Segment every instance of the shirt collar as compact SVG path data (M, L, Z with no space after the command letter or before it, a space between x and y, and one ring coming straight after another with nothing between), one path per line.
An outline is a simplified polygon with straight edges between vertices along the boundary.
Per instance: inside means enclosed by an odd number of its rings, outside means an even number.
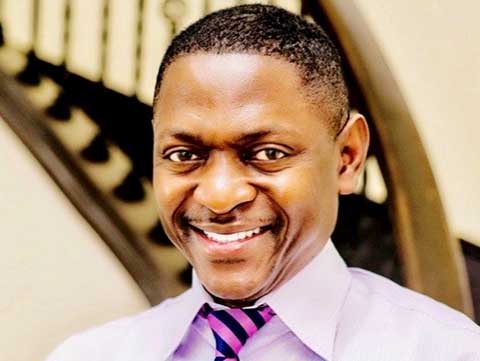
M341 310L350 287L351 276L344 261L338 253L331 240L328 240L322 251L299 272L282 286L257 301L259 304L266 303L275 311L277 315L303 343L327 361L332 360L336 332Z
M339 318L339 312L343 304L350 286L351 276L343 260L329 239L322 251L299 272L279 288L258 300L254 306L266 303L275 311L277 315L300 340L313 351L328 361L332 359L336 331ZM164 347L163 352L165 360L176 350L204 303L208 303L215 308L224 308L224 306L216 304L200 283L195 271L193 271L192 288L184 294L179 297L175 309L176 321L163 342Z
M175 315L177 315L174 323L169 328L168 334L162 343L164 347L162 351L163 359L167 360L173 354L180 344L196 317L199 317L199 312L205 303L208 303L216 309L223 308L228 308L224 306L216 304L211 296L203 287L194 269L192 272L192 287L183 294L178 297L178 301L175 305Z
M205 302L193 288L188 290L177 298L171 302L175 302L173 310L162 310L167 313L168 331L162 338L162 344L156 344L160 346L160 352L162 356L159 360L168 360L178 347L183 339L192 323L199 313L201 308ZM166 327L164 322L162 327Z

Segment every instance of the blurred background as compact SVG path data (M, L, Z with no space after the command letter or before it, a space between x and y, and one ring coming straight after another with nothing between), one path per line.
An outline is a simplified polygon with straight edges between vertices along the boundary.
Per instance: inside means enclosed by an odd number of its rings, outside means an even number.
M341 198L339 222L332 238L349 265L369 269L448 304L480 322L480 165L477 146L480 124L477 120L480 91L480 28L477 21L480 5L477 1L444 2L435 0L386 2L379 0L306 1L294 0L249 1L208 0L0 0L0 224L2 228L0 260L0 360L18 361L41 360L59 343L74 332L145 309L183 291L190 284L191 268L166 238L157 218L151 183L152 146L151 105L155 78L160 60L172 37L192 22L211 11L243 3L263 3L279 6L321 23L334 38L344 56L353 107L368 116L373 139L364 177L355 195Z

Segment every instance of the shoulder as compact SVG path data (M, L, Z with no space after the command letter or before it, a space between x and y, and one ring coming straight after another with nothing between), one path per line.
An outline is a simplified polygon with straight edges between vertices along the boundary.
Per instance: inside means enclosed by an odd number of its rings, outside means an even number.
M172 316L185 299L189 297L189 290L179 296L168 299L157 305L139 314L118 319L99 326L93 327L82 332L69 337L52 352L47 359L47 361L79 361L90 360L88 361L112 360L117 359L114 355L124 352L129 348L135 347L134 343L139 342L154 334L161 340L165 329L165 325L172 321Z
M376 302L381 303L392 310L405 314L411 314L416 317L424 319L429 319L434 323L442 324L447 327L458 328L480 335L480 328L471 320L463 314L431 298L401 286L386 278L368 271L356 268L349 268L354 281L352 285L352 292L363 295Z
M480 328L465 315L447 306L428 297L401 286L383 277L362 269L350 268L352 282L347 301L346 313L350 312L349 319L358 323L363 332L374 332L375 343L381 340L387 344L392 342L397 346L401 346L403 350L410 350L412 359L417 359L417 354L430 350L437 353L444 349L444 354L450 357L456 357L461 354L468 356L470 352L478 357L478 346L480 342ZM357 312L352 312L353 307Z

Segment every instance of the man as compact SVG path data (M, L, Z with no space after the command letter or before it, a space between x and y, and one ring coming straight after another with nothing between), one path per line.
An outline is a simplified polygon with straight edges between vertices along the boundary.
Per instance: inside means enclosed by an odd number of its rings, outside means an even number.
M168 236L194 267L193 288L176 298L170 299L142 314L113 322L71 338L51 356L50 361L77 360L153 361L158 360L342 360L346 361L455 360L480 360L480 330L475 324L456 311L371 273L357 269L348 269L329 239L336 222L339 195L353 192L365 161L369 139L368 127L363 116L349 111L348 97L337 51L321 28L285 11L271 6L251 5L236 7L211 14L192 25L174 39L163 60L158 75L154 104L154 187L159 206L160 219Z

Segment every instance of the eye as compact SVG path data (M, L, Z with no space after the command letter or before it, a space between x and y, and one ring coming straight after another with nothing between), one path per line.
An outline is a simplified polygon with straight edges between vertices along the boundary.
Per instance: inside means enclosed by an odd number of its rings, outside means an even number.
M197 154L188 150L182 149L183 150L179 150L173 151L167 154L164 158L169 160L173 162L184 162L195 161L200 159L200 156Z
M269 161L281 159L287 156L288 154L283 151L280 150L275 148L267 148L259 150L253 153L251 157L252 160L263 161Z

